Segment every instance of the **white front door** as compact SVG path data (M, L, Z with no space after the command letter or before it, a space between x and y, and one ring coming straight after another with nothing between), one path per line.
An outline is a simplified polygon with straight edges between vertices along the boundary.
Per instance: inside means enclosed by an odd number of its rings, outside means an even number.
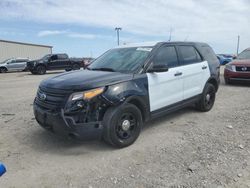
M153 59L153 64L166 64L169 68L169 70L165 72L157 73L147 73L148 83L149 94L150 110L151 112L165 107L175 103L180 102L183 100L183 88L182 69L179 65L176 53L175 47L173 46L163 46L158 52Z

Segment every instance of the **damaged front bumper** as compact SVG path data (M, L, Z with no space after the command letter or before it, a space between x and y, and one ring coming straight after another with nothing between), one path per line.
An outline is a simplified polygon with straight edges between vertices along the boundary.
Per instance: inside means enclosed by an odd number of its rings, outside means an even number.
M33 108L35 117L37 121L42 127L55 133L62 136L78 138L78 139L85 140L100 139L102 136L103 127L100 121L93 122L81 123L77 123L74 118L70 116L66 116L63 109L60 110L62 111L56 112L51 112L51 111L40 108L36 103L34 103Z

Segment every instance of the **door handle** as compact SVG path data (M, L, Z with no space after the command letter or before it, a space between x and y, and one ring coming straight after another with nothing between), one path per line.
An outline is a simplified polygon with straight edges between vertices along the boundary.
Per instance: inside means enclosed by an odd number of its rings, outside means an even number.
M173 75L176 76L181 76L182 74L182 72L177 72Z
M202 68L203 70L208 68L206 67L208 66L203 65L205 66L202 66Z

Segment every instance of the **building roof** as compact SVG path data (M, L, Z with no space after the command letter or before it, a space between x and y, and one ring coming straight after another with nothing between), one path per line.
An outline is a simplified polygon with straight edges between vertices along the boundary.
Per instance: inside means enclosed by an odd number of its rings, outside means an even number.
M53 48L53 46L47 45L36 44L30 43L19 42L15 41L3 40L0 39L0 42L4 42L8 43L19 44L24 45L35 46L42 47Z

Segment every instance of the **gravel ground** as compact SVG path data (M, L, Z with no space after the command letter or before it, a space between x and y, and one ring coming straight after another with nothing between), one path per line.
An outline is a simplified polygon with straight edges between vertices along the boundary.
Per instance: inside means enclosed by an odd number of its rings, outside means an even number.
M180 111L150 122L146 125L137 141L132 146L122 149L115 149L99 141L91 142L82 142L74 140L60 138L40 128L34 118L32 108L32 103L40 81L50 76L55 76L55 72L41 76L30 74L26 72L16 73L0 74L0 159L7 167L7 173L0 178L0 188L15 187L22 188L44 187L48 188L53 187L93 187L167 187L178 188L201 187L218 187L244 188L250 187L250 88L246 85L225 86L224 81L221 83L214 108L209 113L201 113L189 108Z

